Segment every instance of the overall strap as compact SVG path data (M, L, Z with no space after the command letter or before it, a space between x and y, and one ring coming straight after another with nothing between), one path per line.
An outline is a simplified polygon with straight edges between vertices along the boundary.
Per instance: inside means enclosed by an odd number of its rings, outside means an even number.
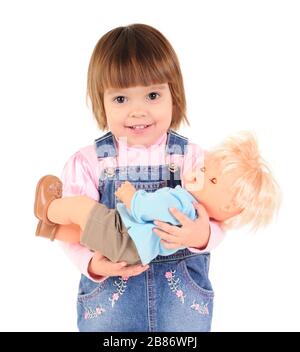
M99 160L101 158L112 157L116 157L117 155L117 150L114 137L112 133L110 132L95 140L96 153Z
M166 149L167 159L169 160L169 164L168 168L170 172L170 178L168 181L168 187L174 188L178 185L181 185L180 172L178 158L182 160L187 151L188 142L188 138L184 137L173 131L169 129L167 138Z
M188 140L189 139L185 137L180 135L174 131L170 130L169 129L166 145L166 153L170 155L175 155L173 154L181 155L185 155L187 150Z

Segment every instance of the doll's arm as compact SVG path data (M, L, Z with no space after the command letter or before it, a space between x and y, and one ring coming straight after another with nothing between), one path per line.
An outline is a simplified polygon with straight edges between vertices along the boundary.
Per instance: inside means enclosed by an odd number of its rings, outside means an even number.
M130 210L132 198L133 198L136 192L136 191L135 187L129 182L127 181L121 185L117 190L115 193L115 194L121 201L125 205L128 210Z

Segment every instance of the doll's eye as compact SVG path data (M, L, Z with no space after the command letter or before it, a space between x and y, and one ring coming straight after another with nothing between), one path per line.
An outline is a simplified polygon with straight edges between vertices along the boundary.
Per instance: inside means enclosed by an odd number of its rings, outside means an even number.
M206 170L206 168L205 167L201 167L200 171L204 173Z
M213 184L217 184L217 179L215 178L211 178L210 180Z

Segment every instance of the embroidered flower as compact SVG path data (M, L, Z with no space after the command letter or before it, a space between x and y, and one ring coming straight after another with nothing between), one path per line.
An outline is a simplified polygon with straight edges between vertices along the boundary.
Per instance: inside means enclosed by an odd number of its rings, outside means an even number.
M93 319L99 316L105 312L105 309L101 307L96 307L95 309L89 308L86 309L84 313L84 320Z
M171 279L172 277L172 272L167 272L166 271L165 276L167 279Z
M113 283L113 285L117 287L116 292L114 292L109 300L109 302L110 300L113 308L114 306L116 301L118 301L121 295L123 295L126 289L127 285L128 277L123 277L125 278L120 277L118 280Z
M197 304L194 300L193 303L191 306L192 309L196 311L200 314L205 315L209 315L208 304L209 303L202 303L204 302L198 303Z
M176 290L176 296L179 298L183 297L184 295L182 290L178 290L177 292Z
M115 302L116 301L119 299L119 294L118 293L114 293L112 296L112 298Z
M103 309L104 308L96 307L96 313L99 315L102 313Z
M171 270L167 272L166 271L165 276L166 280L167 278L168 284L172 292L176 294L177 298L182 302L180 303L184 303L184 299L186 296L179 286L180 280L178 277L176 280L175 276L176 270Z

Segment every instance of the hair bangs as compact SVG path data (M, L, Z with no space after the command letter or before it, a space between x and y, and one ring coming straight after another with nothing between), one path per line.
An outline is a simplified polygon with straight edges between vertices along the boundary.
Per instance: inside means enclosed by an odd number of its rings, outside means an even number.
M110 88L125 88L137 86L149 86L155 84L170 83L172 75L169 68L163 60L158 61L151 51L130 53L128 47L125 53L124 50L118 56L118 52L108 59L107 64L103 65L102 78L103 90Z

